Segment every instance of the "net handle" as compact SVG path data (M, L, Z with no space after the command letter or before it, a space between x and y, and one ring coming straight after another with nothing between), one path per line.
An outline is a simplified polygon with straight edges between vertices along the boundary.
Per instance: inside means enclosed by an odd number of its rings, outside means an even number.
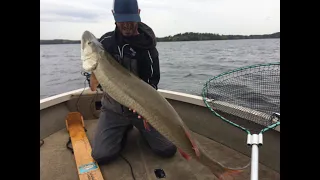
M248 134L251 134L251 132L243 127L232 122L226 119L214 111L208 103L207 100L208 99L203 96L204 97L203 99L204 103L209 110L215 114L215 115L223 120L228 123L234 126L239 128L244 131ZM204 92L203 90L203 94L204 96Z

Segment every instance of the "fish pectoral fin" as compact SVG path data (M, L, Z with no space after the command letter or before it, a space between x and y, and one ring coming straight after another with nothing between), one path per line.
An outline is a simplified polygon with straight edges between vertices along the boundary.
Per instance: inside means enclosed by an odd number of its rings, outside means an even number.
M150 127L147 121L145 120L143 120L144 126L144 128L148 131L150 131Z
M190 160L191 158L191 156L190 156L182 150L179 148L178 149L178 150L182 157L186 159L186 160Z
M92 71L92 73L90 77L90 87L91 91L96 91L97 88L99 84L98 80L97 80L95 75Z
M198 147L194 140L193 140L189 131L185 129L185 133L188 138L190 141L192 145L192 149L194 150L197 157L200 157L200 152Z

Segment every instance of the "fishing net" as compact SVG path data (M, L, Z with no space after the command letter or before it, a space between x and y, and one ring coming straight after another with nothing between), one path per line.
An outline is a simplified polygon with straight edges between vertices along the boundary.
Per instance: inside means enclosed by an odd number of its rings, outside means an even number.
M230 124L243 130L247 133L247 144L252 146L251 179L258 179L258 146L262 145L262 134L266 131L277 127L280 123L280 63L276 63L260 64L243 67L220 74L208 80L203 87L202 96L205 104L210 110L212 112L221 119Z
M271 128L274 128L280 124L280 63L270 63L268 64L261 64L244 67L220 74L210 79L205 84L202 93L204 102L209 109L217 116L223 120L235 126L240 128L248 133L262 133ZM237 118L248 120L246 124L252 122L261 125L263 129L252 128L252 126L242 127L245 125L238 124ZM235 117L231 120L223 117L222 113L232 114Z

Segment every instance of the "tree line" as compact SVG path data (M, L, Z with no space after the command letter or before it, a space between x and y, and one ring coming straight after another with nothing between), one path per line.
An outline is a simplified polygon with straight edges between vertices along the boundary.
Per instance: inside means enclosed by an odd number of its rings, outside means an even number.
M187 32L185 33L181 33L171 36L161 37L157 37L157 41L159 42L163 42L184 41L196 41L217 40L230 40L249 39L265 39L276 38L280 38L280 32L272 33L273 34L253 35L222 35L211 33L203 33ZM51 40L40 40L40 45L47 44L80 44L80 40L72 40L58 39L55 39Z
M179 41L195 41L214 40L229 40L248 39L259 39L276 38L280 38L280 32L275 33L271 34L257 35L223 35L208 33L201 33L187 32L182 34L180 33L173 36L169 36L161 38L157 38L157 41L160 42Z

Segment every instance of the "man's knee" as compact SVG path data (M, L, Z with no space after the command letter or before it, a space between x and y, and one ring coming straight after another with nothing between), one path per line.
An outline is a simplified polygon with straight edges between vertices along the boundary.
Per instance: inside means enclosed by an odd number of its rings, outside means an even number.
M175 155L177 150L176 146L172 145L165 148L159 149L152 149L154 153L156 153L158 156L166 158L170 158L174 156Z
M119 153L117 152L100 151L94 150L93 148L91 155L94 160L98 163L108 163L114 160L118 157Z

